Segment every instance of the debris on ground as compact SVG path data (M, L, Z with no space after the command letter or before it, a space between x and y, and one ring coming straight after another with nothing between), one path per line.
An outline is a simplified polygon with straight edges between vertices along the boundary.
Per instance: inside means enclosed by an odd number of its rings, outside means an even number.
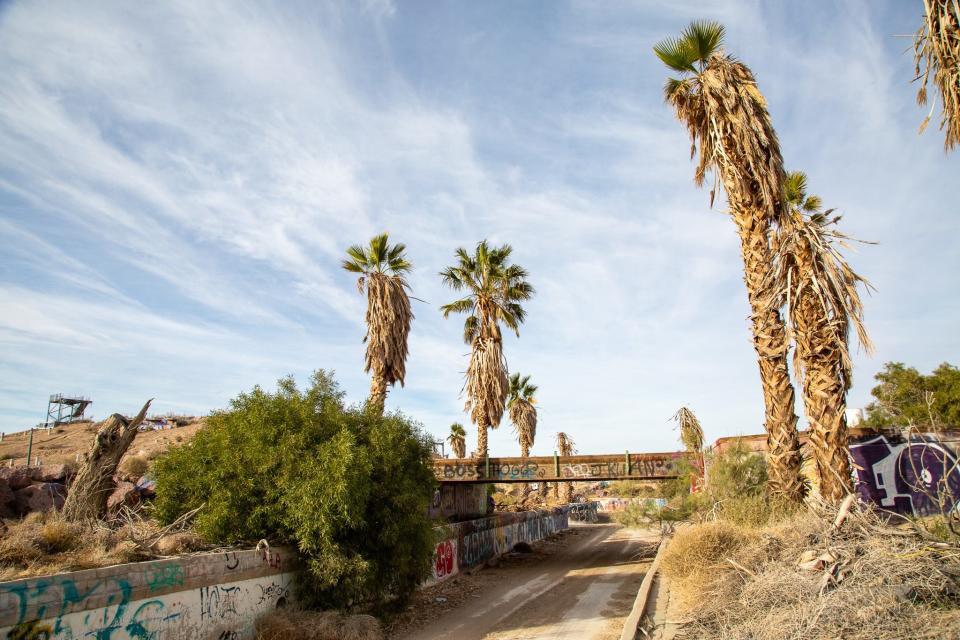
M379 621L371 615L346 615L333 611L310 611L291 608L279 608L259 618L255 622L256 640L382 640L383 634Z
M880 640L960 637L960 545L931 540L908 525L894 526L869 508L854 507L840 519L836 510L820 504L775 524L759 528L742 527L722 519L680 528L664 555L662 569L671 582L671 598L676 600L680 614L688 621L678 637L768 640L787 638L843 638L849 640Z

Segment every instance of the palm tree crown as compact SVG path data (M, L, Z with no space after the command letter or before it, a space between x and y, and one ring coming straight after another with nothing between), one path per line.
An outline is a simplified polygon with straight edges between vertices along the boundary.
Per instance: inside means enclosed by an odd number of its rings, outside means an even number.
M916 100L922 107L927 101L927 85L931 75L933 84L941 99L943 110L939 129L945 130L945 150L949 151L960 143L960 5L957 1L923 0L925 11L924 22L915 35L914 44L916 75L920 83ZM936 105L931 105L931 110L920 126L921 134L929 123Z
M462 424L458 423L453 423L450 428L450 433L446 440L451 444L451 448L457 458L464 458L466 453L466 445L465 440L466 436L466 432Z
M508 244L492 248L485 239L478 244L473 256L461 247L456 250L457 265L445 268L440 274L444 283L455 291L464 291L468 294L462 298L440 307L446 319L452 313L468 313L464 327L464 341L469 345L476 335L499 337L498 325L500 321L519 335L519 327L527 317L520 302L530 299L534 293L534 288L527 281L528 273L522 266L508 263L513 248Z
M347 249L348 258L342 261L342 267L349 272L360 274L357 285L361 294L366 291L368 299L366 315L367 334L364 339L366 346L365 371L372 373L370 404L382 412L388 386L399 382L403 386L405 375L405 363L408 353L408 339L411 321L413 317L405 276L412 266L405 256L405 245L401 243L390 246L387 232L371 238L368 246L354 245Z
M691 157L695 157L699 146L699 160L695 172L695 184L702 185L709 171L718 168L733 208L739 199L754 208L754 215L778 219L783 211L783 170L778 141L767 112L765 99L757 88L755 78L748 67L722 51L725 28L716 21L693 21L677 38L666 38L654 46L655 55L670 69L682 74L681 78L669 78L664 85L665 100L674 107L678 118L686 124L691 141ZM711 205L716 194L715 186L711 193Z

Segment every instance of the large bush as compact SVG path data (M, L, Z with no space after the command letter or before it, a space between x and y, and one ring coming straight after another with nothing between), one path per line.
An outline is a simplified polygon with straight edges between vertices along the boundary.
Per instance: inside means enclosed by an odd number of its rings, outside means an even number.
M360 408L344 407L343 395L329 372L316 371L309 388L301 392L291 378L282 379L275 394L257 387L231 401L231 409L213 414L191 442L175 449L153 462L157 482L156 517L169 523L188 510L204 505L195 519L197 531L208 541L220 543L254 543L261 539L298 546L307 567L300 594L313 606L381 605L396 596L401 603L428 574L434 545L432 525L426 516L434 485L430 443L412 422L398 413L382 416Z

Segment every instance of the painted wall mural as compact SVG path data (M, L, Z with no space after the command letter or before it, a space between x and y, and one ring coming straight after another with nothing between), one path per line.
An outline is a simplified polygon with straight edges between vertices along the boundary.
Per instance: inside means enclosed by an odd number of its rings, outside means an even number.
M957 434L947 435L928 433L917 433L907 436L889 432L879 434L858 435L851 437L849 444L851 458L854 463L858 490L862 500L899 513L926 516L957 509L960 498L960 473Z
M61 574L0 583L0 639L43 640L92 638L97 640L166 639L204 640L208 638L241 639L254 637L253 621L258 615L291 603L295 564L288 552L253 550L172 559ZM285 555L288 570L282 570Z

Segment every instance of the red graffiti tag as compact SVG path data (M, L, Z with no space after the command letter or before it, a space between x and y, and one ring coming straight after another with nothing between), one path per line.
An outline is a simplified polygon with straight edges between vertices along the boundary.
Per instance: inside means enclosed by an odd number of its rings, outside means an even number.
M440 543L436 546L435 555L435 578L440 579L450 575L454 572L456 560L456 553L452 541L448 540Z

